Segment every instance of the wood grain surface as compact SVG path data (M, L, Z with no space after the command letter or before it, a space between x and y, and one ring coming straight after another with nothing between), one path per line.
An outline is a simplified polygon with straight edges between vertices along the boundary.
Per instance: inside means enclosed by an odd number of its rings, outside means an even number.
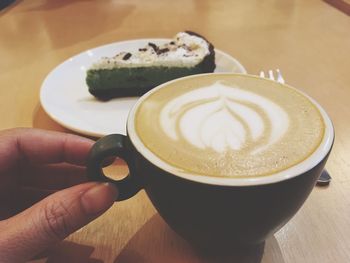
M179 31L189 29L205 36L218 48L234 56L245 66L249 73L256 74L261 70L280 68L288 83L308 93L322 105L332 118L336 132L336 142L326 167L333 177L331 185L325 188L316 187L304 205L294 218L276 234L268 239L265 245L248 251L240 251L229 257L215 258L196 252L170 229L157 213L143 191L127 201L116 203L107 213L69 237L64 241L31 262L122 262L208 262L321 263L350 262L350 73L350 17L320 0L265 0L230 1L190 0L165 1L157 0L105 0L101 1L85 0L18 0L0 12L0 129L23 126L68 132L70 131L51 120L40 105L39 98L40 87L46 75L56 66L70 57L85 50L116 41L141 38L169 38ZM127 169L122 165L119 170Z

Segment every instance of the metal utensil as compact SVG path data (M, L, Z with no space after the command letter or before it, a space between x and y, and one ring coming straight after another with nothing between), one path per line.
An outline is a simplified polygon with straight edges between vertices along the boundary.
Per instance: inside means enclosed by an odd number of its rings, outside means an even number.
M279 69L274 70L276 71L270 70L268 70L268 74L265 75L265 72L263 71L260 72L260 77L265 78L265 76L270 79L281 83L285 83L285 81ZM326 169L324 169L321 174L317 181L317 185L322 186L328 186L332 178L331 177Z

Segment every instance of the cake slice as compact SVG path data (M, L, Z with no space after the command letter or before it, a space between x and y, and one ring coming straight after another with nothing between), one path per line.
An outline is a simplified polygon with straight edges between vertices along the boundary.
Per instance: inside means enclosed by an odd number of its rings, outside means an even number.
M140 96L156 86L173 79L189 75L213 72L215 68L215 54L213 45L203 37L193 32L185 31L177 34L173 40L161 45L150 43L144 47L139 49L135 52L121 52L110 58L104 57L94 64L87 72L86 81L90 93L97 98L103 100L107 100L115 97L132 96Z

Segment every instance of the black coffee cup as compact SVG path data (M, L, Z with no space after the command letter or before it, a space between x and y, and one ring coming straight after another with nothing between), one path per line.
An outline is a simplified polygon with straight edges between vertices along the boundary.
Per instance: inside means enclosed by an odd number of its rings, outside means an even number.
M88 162L88 176L90 180L111 182L116 185L120 193L118 201L133 197L139 190L144 189L153 204L161 216L173 230L196 247L211 249L216 248L227 249L237 246L247 246L258 245L289 221L296 213L308 197L325 165L333 144L334 132L332 124L326 113L316 102L312 101L321 113L325 124L325 135L315 154L309 157L306 163L292 173L281 176L266 176L256 179L242 178L236 181L217 178L204 181L201 176L195 177L188 177L172 173L161 167L148 157L138 145L138 137L135 131L134 123L134 115L143 99L142 97L131 112L128 119L127 130L128 135L114 134L104 137L96 142L91 151ZM117 156L125 160L129 169L129 176L119 181L114 181L104 175L101 166L104 160L111 156ZM168 84L164 84L156 89L166 88Z

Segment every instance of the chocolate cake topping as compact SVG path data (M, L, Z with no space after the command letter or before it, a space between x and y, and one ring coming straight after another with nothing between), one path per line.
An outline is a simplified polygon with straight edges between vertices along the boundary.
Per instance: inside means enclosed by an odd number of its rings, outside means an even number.
M206 71L211 72L215 69L215 55L213 46L202 37L195 33L187 31L188 32L179 32L173 39L168 42L159 41L160 43L150 41L145 43L147 45L138 47L135 52L133 51L124 51L119 53L112 58L104 57L101 62L94 65L94 69L107 69L122 68L126 67L130 68L141 67L152 67L152 65L156 67L183 67L190 68L198 66L205 65Z
M169 51L169 48L164 48L162 49L158 49L157 52L158 56L159 55L163 53L165 53Z
M133 55L131 53L127 53L123 56L123 60L127 60Z
M149 42L148 45L152 47L155 52L157 52L159 48L158 47L156 44Z

